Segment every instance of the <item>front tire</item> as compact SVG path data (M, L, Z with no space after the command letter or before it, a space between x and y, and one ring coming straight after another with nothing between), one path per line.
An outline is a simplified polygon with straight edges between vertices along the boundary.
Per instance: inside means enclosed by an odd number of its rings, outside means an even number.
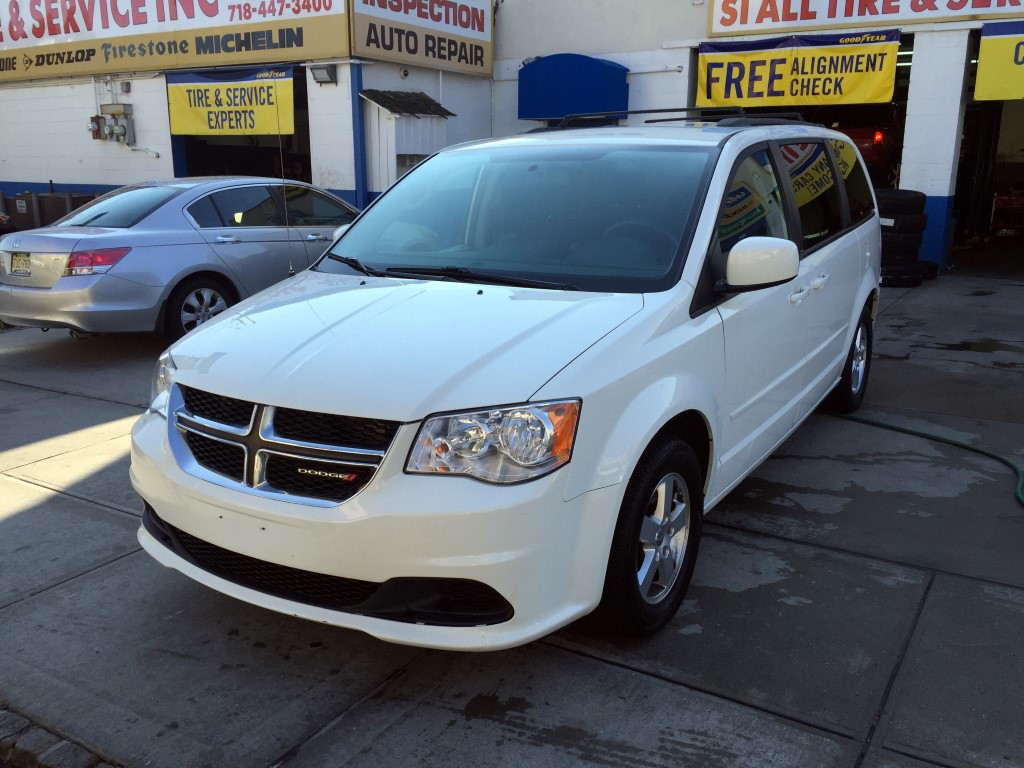
M866 307L858 322L840 380L826 400L826 406L831 410L841 413L847 413L857 410L864 399L870 371L873 342L873 329L869 311Z
M218 280L205 277L196 277L185 280L174 289L168 299L165 312L165 336L171 340L175 340L224 311L235 302L233 294Z
M650 634L664 626L677 612L691 579L701 536L703 513L703 490L700 470L695 453L687 443L677 438L662 438L651 445L643 455L627 487L612 541L602 600L595 615L613 631L633 635Z

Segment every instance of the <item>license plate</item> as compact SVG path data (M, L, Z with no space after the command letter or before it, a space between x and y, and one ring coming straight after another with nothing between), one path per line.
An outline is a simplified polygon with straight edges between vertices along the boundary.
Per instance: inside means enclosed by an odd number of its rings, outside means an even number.
M27 253L12 253L11 270L12 275L30 276L31 272L31 266L30 255Z

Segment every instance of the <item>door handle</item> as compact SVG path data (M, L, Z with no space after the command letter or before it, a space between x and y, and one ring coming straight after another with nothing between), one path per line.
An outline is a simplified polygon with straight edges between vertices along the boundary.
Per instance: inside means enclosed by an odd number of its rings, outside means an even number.
M215 242L220 243L232 243L236 244L241 242L239 237L235 236L219 236L215 238Z
M796 304L800 303L805 298L809 295L811 288L805 286L790 295L789 299L791 303Z
M305 236L305 241L310 242L323 242L328 241L329 238L325 235L318 233L310 234Z
M826 285L830 278L830 275L826 274L822 274L822 275L816 278L812 279L811 283L811 287L816 290L822 289Z

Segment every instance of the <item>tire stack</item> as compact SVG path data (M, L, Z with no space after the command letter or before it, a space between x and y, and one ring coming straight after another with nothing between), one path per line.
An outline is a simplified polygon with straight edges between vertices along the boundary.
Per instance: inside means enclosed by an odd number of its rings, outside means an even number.
M928 215L924 212L926 195L919 191L896 189L875 189L881 223L882 250L881 255L881 285L891 287L915 287L925 279L936 277L938 265L934 262L917 260Z

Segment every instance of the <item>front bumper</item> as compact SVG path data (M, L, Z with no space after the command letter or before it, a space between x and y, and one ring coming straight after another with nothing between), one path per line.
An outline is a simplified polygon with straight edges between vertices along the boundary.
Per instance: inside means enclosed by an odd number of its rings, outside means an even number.
M358 495L338 506L311 506L221 487L184 473L173 458L167 438L167 421L149 412L133 428L131 477L133 485L162 522L202 542L262 563L376 585L461 580L487 586L511 606L511 618L491 614L478 625L452 627L444 615L377 613L361 605L343 611L330 607L329 601L294 599L204 566L171 546L151 527L141 526L138 540L155 559L220 592L278 612L362 631L388 641L445 649L495 650L525 643L544 635L591 611L600 600L609 547L622 491L617 485L563 501L566 468L532 482L510 486L492 486L466 478L408 475L402 472L407 450L419 425L404 426L374 479Z
M0 284L0 320L8 325L44 328L68 328L92 333L123 332L147 332L155 330L161 306L162 289L122 279L110 274L62 277L50 288L33 288Z

